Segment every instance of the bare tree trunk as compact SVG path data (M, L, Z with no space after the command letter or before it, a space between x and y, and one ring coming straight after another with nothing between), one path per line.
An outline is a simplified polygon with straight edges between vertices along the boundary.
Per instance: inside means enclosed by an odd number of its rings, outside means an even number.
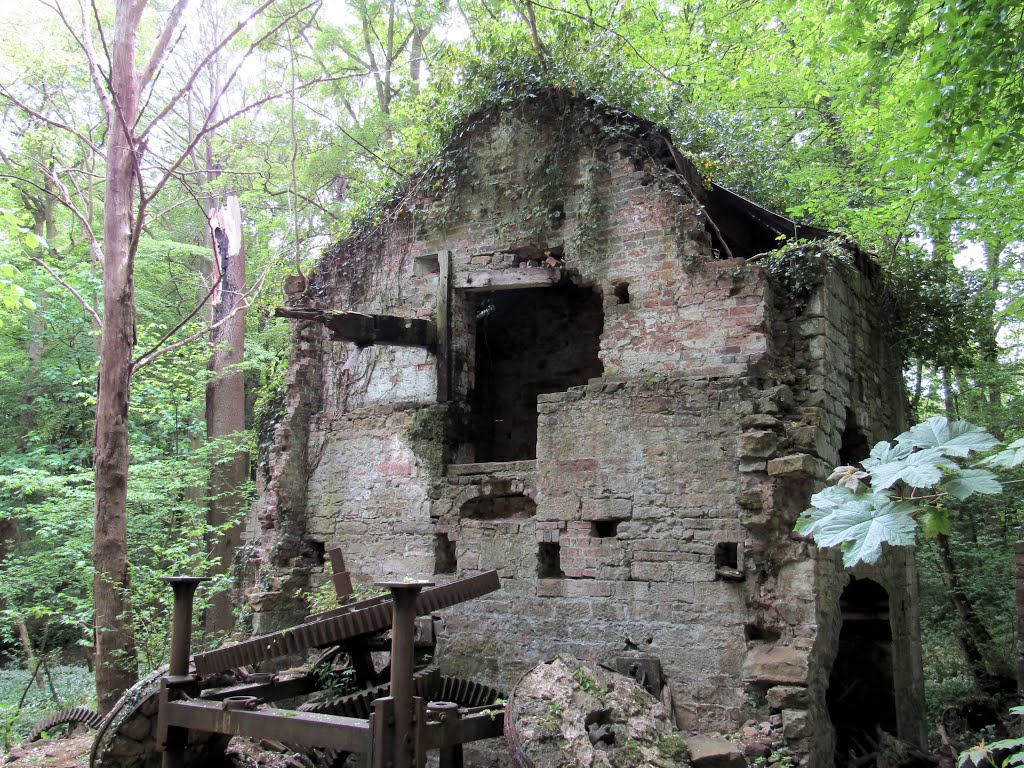
M127 558L127 483L130 457L128 419L132 355L135 345L135 300L134 285L133 200L137 187L136 148L131 134L138 112L139 80L134 61L139 23L145 3L138 0L118 0L111 52L110 90L113 103L108 106L107 163L104 205L103 292L104 302L95 434L95 519L93 545L96 652L96 682L99 711L107 713L124 690L137 680L136 649L131 617L129 566Z
M213 211L210 222L214 252L214 279L218 281L213 296L213 320L211 370L213 375L207 387L206 400L207 435L210 440L241 433L245 428L245 405L244 374L238 367L244 359L245 313L241 308L246 278L241 216L237 196L230 195L226 206ZM240 541L240 518L245 501L238 491L248 478L248 453L238 450L229 462L215 463L211 472L207 521L211 526L228 528L219 533L213 532L208 547L211 556L218 559L217 573L228 573ZM206 614L206 631L211 632L230 632L234 626L232 592L220 592L214 596Z

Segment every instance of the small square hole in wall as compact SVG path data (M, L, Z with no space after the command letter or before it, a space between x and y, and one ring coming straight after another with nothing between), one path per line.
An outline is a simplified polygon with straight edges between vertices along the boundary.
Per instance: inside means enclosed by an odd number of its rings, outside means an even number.
M325 543L317 540L307 539L304 543L302 554L304 558L312 567L323 567L325 563L326 548Z
M715 545L715 574L717 579L728 581L741 581L745 580L740 544L736 542L722 542Z
M435 561L434 570L434 574L438 575L445 574L455 574L457 569L456 542L452 541L445 533L439 533L435 535L434 554Z
M440 270L438 254L418 256L414 259L413 272L415 277L420 277L432 274L439 274Z
M739 564L738 543L734 542L722 542L715 545L715 562L716 568L723 568L739 569Z
M615 520L601 520L592 522L592 536L596 538L612 538L616 537L619 525L619 521Z
M613 294L616 300L616 304L622 305L630 303L629 282L621 281L614 284L613 289Z
M560 564L560 545L555 542L543 542L538 545L537 578L564 578L564 574L561 569Z

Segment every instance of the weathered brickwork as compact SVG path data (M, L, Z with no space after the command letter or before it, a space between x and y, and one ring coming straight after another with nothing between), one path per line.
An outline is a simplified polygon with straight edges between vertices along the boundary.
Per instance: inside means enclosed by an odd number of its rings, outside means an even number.
M750 718L779 714L789 743L813 765L829 764L834 741L828 687L853 594L838 558L791 534L797 515L839 459L860 460L870 445L904 426L901 360L882 335L871 265L862 255L827 271L809 299L797 300L781 290L741 241L764 224L734 212L720 225L733 257L707 215L718 216L695 170L677 162L654 127L618 114L616 132L600 129L611 117L585 102L540 101L478 121L458 138L443 173L419 183L385 212L381 227L330 252L295 306L382 313L437 322L437 349L353 345L332 340L319 326L299 323L287 403L266 468L264 495L248 522L261 626L283 618L297 591L321 580L323 547L341 546L351 571L367 579L413 576L443 580L494 568L502 578L502 591L447 612L440 645L442 662L452 671L509 687L526 668L562 652L606 663L621 655L653 655L661 661L675 722L686 732L731 731ZM913 560L891 552L880 566L851 574L881 584L888 596L891 695L901 736L917 741L921 735L921 684Z

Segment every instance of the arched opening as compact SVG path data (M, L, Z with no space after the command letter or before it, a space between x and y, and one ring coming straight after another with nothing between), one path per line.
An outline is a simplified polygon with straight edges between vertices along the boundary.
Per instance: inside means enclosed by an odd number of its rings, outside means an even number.
M841 445L839 453L840 465L848 466L858 464L869 455L871 447L866 436L859 427L853 414L847 411L845 427L841 439Z
M827 697L828 710L836 735L835 765L845 767L854 759L863 757L877 750L879 729L896 734L897 722L893 672L892 633L889 617L889 596L885 589L874 580L853 578L843 591L840 600L842 619L838 651L830 676Z

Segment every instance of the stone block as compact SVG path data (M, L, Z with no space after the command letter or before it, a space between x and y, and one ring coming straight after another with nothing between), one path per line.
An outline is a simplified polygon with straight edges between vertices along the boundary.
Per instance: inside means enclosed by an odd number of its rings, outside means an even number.
M782 712L783 730L784 735L787 740L792 740L804 738L810 735L810 725L807 710L801 709L784 709Z
M802 426L792 432L790 436L795 447L803 451L810 453L827 460L834 452L832 444L825 432L814 426Z
M776 476L798 474L814 476L817 464L811 454L797 453L773 459L767 462L767 470L769 475Z
M619 520L629 520L632 515L632 500L623 498L600 498L596 499L583 499L581 510L582 519L586 521Z
M693 736L685 740L690 752L691 765L695 768L746 768L747 763L739 746L733 742L721 737L713 736Z
M764 429L771 430L782 426L782 422L776 417L766 414L752 414L741 418L740 425L745 429Z
M764 683L772 683L777 685L798 684L806 684L808 677L808 653L792 646L782 646L771 644L754 644L748 651L743 666L743 680Z
M778 685L767 690L767 701L770 708L774 710L789 710L806 706L807 702L807 688L800 686L792 686Z
M768 458L775 454L779 439L775 432L764 430L742 432L737 439L737 451L739 456L744 459Z

